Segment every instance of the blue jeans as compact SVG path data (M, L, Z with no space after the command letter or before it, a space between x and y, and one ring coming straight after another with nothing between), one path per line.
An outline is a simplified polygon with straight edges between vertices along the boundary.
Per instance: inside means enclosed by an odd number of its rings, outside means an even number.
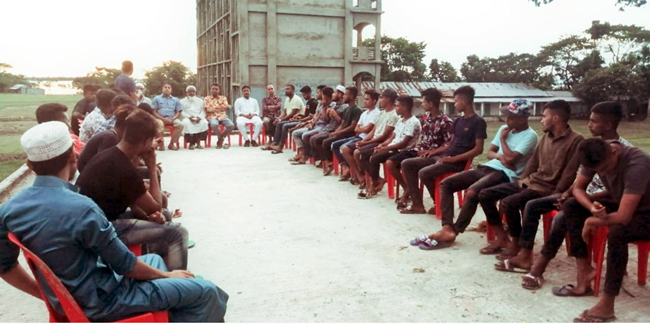
M346 138L339 140L336 141L332 143L332 151L335 156L336 156L338 161L340 165L347 165L343 156L341 152L341 148L344 146L355 143L362 140L360 137L356 136L354 137Z
M234 123L228 118L225 118L220 121L218 119L214 118L209 121L210 128L212 129L212 133L217 135L220 139L226 137L227 137L231 134L235 127ZM221 134L220 129L219 125L223 125L224 127L224 132L222 133Z
M104 306L99 310L87 314L92 321L115 321L145 313L169 310L170 322L223 322L226 311L226 305L229 297L226 293L210 281L199 279L159 279L147 281L139 281L127 278L122 278L121 284L106 298ZM162 271L168 270L160 256L149 254L138 258L143 262Z
M112 222L121 241L128 246L132 245L145 244L152 248L158 254L162 255L165 259L166 264L171 270L187 269L188 257L188 233L186 229L182 227L177 223L168 223L163 225L148 221L131 218L129 219L118 219Z
M315 129L310 131L303 133L302 137L302 141L304 145L304 155L307 159L308 158L312 157L312 147L310 141L313 136L319 134L321 131L321 129Z

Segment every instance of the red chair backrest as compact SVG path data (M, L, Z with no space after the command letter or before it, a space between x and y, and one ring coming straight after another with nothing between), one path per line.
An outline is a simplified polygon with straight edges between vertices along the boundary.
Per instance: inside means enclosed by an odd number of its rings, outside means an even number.
M29 250L18 240L14 234L9 233L8 237L10 241L18 246L22 251L32 272L36 279L42 298L45 302L51 317L50 321L90 322L82 310L68 291L58 278L44 262L37 256ZM49 288L56 296L67 318L61 318L61 315L53 309L48 300L41 285L41 280L38 280L39 277L43 278Z

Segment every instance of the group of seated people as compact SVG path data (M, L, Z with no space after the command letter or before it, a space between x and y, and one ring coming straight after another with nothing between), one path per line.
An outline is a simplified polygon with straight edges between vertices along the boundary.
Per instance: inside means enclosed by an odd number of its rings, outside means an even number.
M490 143L486 162L467 170L472 160L483 153L487 124L474 110L474 89L465 85L454 92L455 110L462 116L453 120L440 110L441 93L435 88L422 91L424 114L419 118L413 115L413 98L399 95L393 89L385 89L381 95L371 89L364 93L364 111L355 104L358 92L356 88L318 86L316 111L305 115L301 107L291 105L275 118L275 141L267 149L280 154L287 136L293 136L298 153L288 161L295 165L304 165L312 158L325 176L332 174L334 160L341 166L341 180L360 187L359 199L372 199L388 183L381 175L381 165L385 163L384 175L390 174L405 191L395 202L401 214L435 214L435 208L426 211L420 189L422 184L434 198L436 178L450 174L439 184L442 229L435 233L416 237L410 243L425 251L449 247L467 228L480 204L496 239L480 250L481 254L496 255L495 270L523 273L521 287L532 290L541 289L545 270L567 236L570 243L570 255L576 258L578 284L552 288L553 294L560 296L582 296L594 294L591 285L596 275L588 256L587 244L598 226L609 226L606 282L603 296L597 305L574 318L578 322L600 322L614 320L614 300L620 290L626 269L629 243L650 239L650 156L618 136L617 128L622 118L622 108L618 102L602 102L592 107L588 127L594 138L586 139L570 127L571 106L564 100L556 100L544 105L541 125L544 135L540 138L528 123L533 106L528 100L518 99L500 109L506 120ZM541 215L552 211L558 211L539 258L533 260L533 248ZM465 198L455 221L453 194L465 191ZM382 109L375 108L379 101Z
M93 321L115 321L148 312L169 310L170 321L191 322L197 321L223 322L228 295L212 283L188 272L188 249L194 244L188 241L188 230L171 220L176 214L167 209L167 196L161 189L162 169L156 158L155 150L160 130L159 124L150 110L136 107L134 99L111 90L98 90L97 95L97 108L85 117L80 129L82 137L77 137L70 126L65 106L57 103L42 104L36 111L38 125L28 130L20 139L27 156L27 164L36 175L34 184L0 206L0 276L11 285L38 298L46 298L57 313L63 314L60 304L48 288L42 297L35 280L24 271L18 263L19 248L8 241L8 233L12 233L30 250L46 263L69 291L89 319ZM136 256L127 247L140 246L151 254ZM114 125L102 130L110 119Z

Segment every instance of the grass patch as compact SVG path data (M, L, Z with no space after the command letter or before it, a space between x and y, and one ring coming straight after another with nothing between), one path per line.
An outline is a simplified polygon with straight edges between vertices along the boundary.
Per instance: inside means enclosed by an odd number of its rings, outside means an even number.
M63 104L68 107L68 113L71 114L75 104L84 97L81 94L72 96L68 95L37 95L15 94L0 94L0 118L34 117L36 108L41 104L54 102Z
M3 180L9 176L19 168L26 161L23 159L16 159L12 160L3 162L0 163L0 179L4 179Z

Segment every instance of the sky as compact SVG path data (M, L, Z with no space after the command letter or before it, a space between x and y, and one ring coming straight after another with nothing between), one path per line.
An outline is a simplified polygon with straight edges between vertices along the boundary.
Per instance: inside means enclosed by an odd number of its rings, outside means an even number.
M11 64L14 68L9 72L33 76L80 76L92 71L97 66L120 68L122 61L128 59L135 63L134 77L141 78L146 70L170 60L179 61L196 71L196 0L113 0L106 2L83 0L30 0L25 1L2 1L0 7L4 16L0 20L0 62ZM427 43L425 65L434 58L451 62L457 69L470 54L493 57L510 53L537 53L542 46L559 40L563 36L580 33L590 27L593 19L614 24L634 24L650 29L650 5L640 8L628 8L621 13L615 5L616 0L555 0L550 4L538 8L526 0L383 0L382 34L394 37L405 37L412 41L423 41Z

